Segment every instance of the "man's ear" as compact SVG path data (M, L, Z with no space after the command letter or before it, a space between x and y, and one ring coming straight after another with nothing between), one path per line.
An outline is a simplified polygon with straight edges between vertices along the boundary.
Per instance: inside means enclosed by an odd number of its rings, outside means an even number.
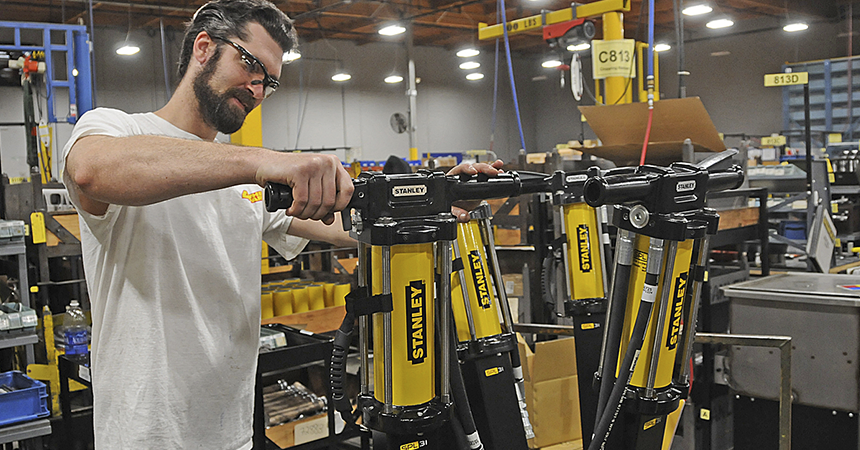
M216 46L216 44L206 31L201 31L196 37L194 41L192 54L194 59L202 66L211 58L214 53Z

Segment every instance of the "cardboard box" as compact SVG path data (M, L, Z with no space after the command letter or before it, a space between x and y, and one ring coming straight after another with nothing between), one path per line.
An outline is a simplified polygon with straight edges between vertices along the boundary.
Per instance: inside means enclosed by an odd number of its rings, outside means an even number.
M689 98L660 100L654 103L652 126L645 162L649 164L665 165L682 160L682 145L685 139L691 139L695 151L700 152L712 151L719 152L727 149L698 96ZM638 165L643 144L649 114L647 103L631 103L629 104L579 107L591 128L602 142L602 146L586 150L590 154L613 161L619 166Z
M510 273L508 274L503 274L502 276L506 293L508 296L523 297L523 275L520 273Z
M583 450L583 442L582 438L577 440L571 441L542 448L540 450Z
M536 343L534 353L525 343L520 336L519 349L524 368L526 399L530 419L536 437L528 442L531 448L541 448L577 440L582 438L579 408L579 399L575 347L573 338L566 338Z

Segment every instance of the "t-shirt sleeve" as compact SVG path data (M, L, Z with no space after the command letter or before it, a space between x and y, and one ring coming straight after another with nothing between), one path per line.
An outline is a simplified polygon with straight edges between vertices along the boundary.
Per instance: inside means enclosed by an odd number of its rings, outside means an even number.
M76 208L81 218L93 229L97 228L102 224L109 225L110 218L116 216L115 211L119 205L110 205L104 216L94 216L85 212L81 206L76 190L72 186L65 170L65 162L73 146L80 138L95 135L118 137L128 136L134 134L135 125L127 113L119 110L107 108L98 108L87 112L78 120L68 141L63 148L61 167L63 182L67 189L70 199Z
M288 260L295 258L305 247L309 240L288 234L289 228L293 218L287 215L282 211L278 211L271 213L264 211L263 240L272 247L282 256Z

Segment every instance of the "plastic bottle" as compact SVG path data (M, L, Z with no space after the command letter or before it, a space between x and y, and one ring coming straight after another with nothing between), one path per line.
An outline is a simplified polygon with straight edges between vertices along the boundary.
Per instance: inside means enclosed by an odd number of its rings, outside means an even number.
M72 300L69 307L66 311L64 317L64 321L65 355L72 356L85 357L88 353L88 337L89 333L87 324L87 320L77 300Z

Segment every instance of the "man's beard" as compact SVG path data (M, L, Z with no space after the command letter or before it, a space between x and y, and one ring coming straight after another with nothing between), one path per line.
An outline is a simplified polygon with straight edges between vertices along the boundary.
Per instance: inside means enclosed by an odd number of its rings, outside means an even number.
M201 71L195 77L193 81L193 87L201 115L205 123L220 132L226 134L232 134L241 128L248 113L253 109L255 102L253 97L246 89L234 87L229 88L222 95L215 92L210 85L210 81L215 72L221 54L216 54L206 63ZM231 100L235 98L244 106L241 108L234 104Z

